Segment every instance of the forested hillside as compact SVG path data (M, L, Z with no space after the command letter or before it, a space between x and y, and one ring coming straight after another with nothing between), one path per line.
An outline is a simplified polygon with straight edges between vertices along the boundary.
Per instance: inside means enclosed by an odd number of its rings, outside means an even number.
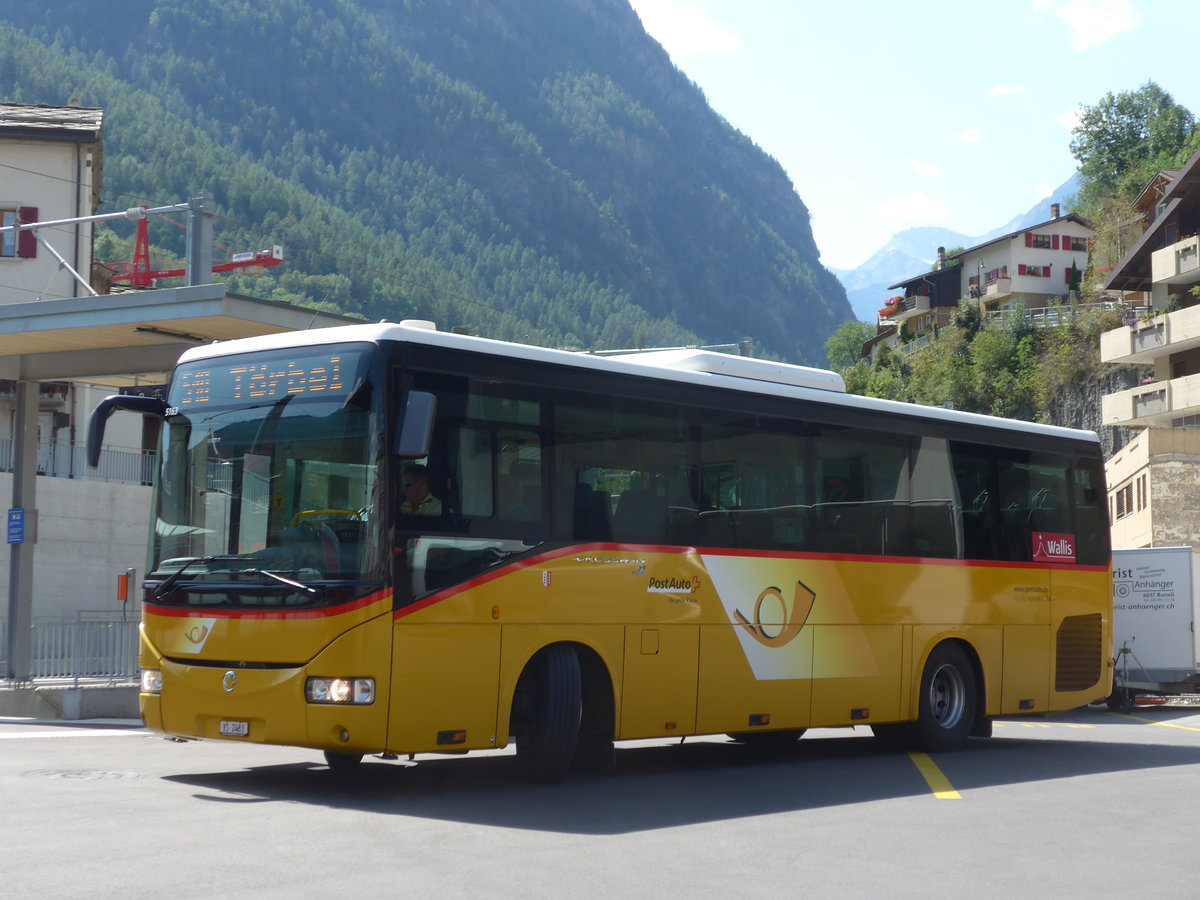
M62 105L70 98L106 109L105 207L178 201L197 189L213 189L221 212L221 241L248 249L284 242L288 260L278 271L233 285L246 293L325 305L375 318L417 315L492 336L559 345L619 347L754 339L759 351L795 362L824 364L823 341L852 314L840 284L820 263L805 209L780 166L709 109L699 89L676 69L624 0L279 0L262 5L235 0L40 0L0 14L0 90L7 101Z

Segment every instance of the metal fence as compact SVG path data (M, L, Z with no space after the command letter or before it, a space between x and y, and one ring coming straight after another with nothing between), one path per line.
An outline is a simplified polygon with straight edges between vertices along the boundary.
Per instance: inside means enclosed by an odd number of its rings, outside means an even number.
M34 617L31 635L31 674L33 678L87 680L134 681L138 675L138 619L130 619L118 612L95 611L80 611L73 617ZM6 668L7 622L0 618L0 668Z
M37 454L38 474L46 476L148 485L152 483L156 455L154 451L120 450L106 448L102 450L98 466L94 470L86 464L86 444L79 442L56 441L48 444L39 444ZM0 440L0 472L11 472L13 468L13 441L9 438Z

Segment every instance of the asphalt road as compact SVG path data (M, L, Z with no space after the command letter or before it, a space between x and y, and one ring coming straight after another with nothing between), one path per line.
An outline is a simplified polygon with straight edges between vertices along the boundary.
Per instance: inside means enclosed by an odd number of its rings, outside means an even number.
M317 752L225 742L177 743L147 734L132 723L48 723L0 719L0 794L4 823L0 854L0 897L540 897L1041 897L1190 897L1200 895L1200 855L1196 848L1196 810L1200 808L1200 709L1159 707L1120 715L1097 707L1049 718L997 722L993 739L973 742L964 752L929 756L880 752L865 729L812 731L785 755L767 756L719 738L621 744L615 775L533 787L514 781L507 754L418 758L416 763L369 760L349 779L328 772Z

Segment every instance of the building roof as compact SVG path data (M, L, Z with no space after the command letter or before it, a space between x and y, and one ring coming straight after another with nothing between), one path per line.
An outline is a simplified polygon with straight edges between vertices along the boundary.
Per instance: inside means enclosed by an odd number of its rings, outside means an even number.
M973 253L983 248L1009 240L1026 233L1035 231L1048 225L1052 225L1059 222L1070 221L1089 229L1094 229L1094 224L1089 220L1074 213L1064 215L996 237L948 256L949 259L958 259Z
M1200 149L1198 149L1183 167L1177 173L1165 190L1162 199L1166 204L1163 212L1154 219L1134 246L1114 268L1102 286L1105 290L1148 291L1151 286L1151 254L1163 246L1165 228L1176 220L1181 203L1200 186Z
M0 137L30 138L52 140L99 141L101 136L103 119L103 109L73 106L61 107L8 104L0 103Z

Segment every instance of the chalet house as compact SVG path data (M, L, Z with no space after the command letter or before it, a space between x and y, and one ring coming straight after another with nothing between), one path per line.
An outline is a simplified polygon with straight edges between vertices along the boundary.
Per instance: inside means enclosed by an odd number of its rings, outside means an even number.
M1102 424L1145 429L1109 460L1110 511L1115 548L1186 545L1200 548L1200 298L1192 292L1200 283L1200 154L1199 150L1179 172L1159 172L1142 196L1149 197L1145 230L1105 280L1103 288L1149 297L1151 313L1101 335L1100 358L1105 363L1146 366L1150 374L1137 386L1102 398Z
M1046 307L1054 300L1070 296L1087 264L1093 224L1076 214L1060 215L1059 204L1051 204L1051 218L1042 223L1004 235L948 256L941 247L933 270L888 286L896 292L879 311L879 337L886 343L902 343L920 337L945 324L963 297L977 298L982 312L995 312L1021 304L1028 308Z

